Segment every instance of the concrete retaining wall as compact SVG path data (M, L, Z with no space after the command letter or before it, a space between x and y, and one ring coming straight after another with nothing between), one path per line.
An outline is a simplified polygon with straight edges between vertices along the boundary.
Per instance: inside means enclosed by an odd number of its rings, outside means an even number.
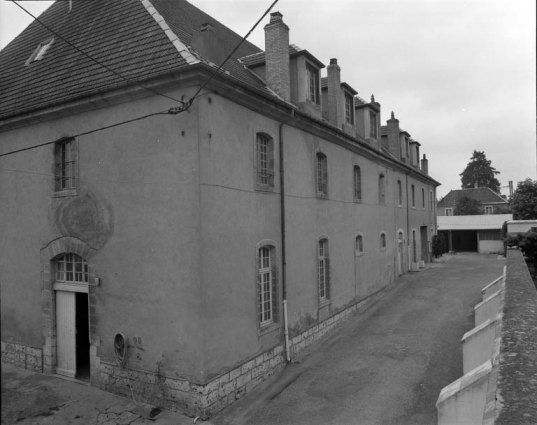
M508 260L503 276L482 289L483 301L475 307L475 328L465 334L462 340L463 348L463 368L465 375L442 390L437 402L438 424L514 425L537 424L537 405L535 397L537 393L537 292L522 255L519 250L508 250L507 256Z

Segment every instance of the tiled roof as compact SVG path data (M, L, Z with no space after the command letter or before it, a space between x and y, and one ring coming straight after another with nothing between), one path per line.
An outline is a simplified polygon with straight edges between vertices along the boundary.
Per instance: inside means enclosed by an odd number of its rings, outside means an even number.
M450 207L455 205L460 198L467 197L478 201L483 204L494 203L502 203L507 204L507 201L498 194L494 192L489 188L485 187L479 188L470 188L466 189L452 190L438 203L438 207Z
M74 0L71 12L67 1L57 1L42 14L39 18L45 25L98 61L128 79L141 79L181 69L189 65L141 2L132 0L92 1ZM0 52L0 118L5 118L29 111L75 99L100 91L104 91L126 83L124 79L91 60L56 36L52 45L41 60L24 65L40 43L54 35L35 20L16 38ZM232 50L243 38L184 0L151 0L153 5L183 44L189 45L203 23L211 22L227 53ZM264 83L238 62L236 58L260 52L259 48L246 41L237 51L234 59L229 61L224 68L232 76L259 89L265 90Z
M452 216L438 216L437 218L438 230L480 230L501 229L504 222L512 220L512 214L492 214L490 215L474 215Z

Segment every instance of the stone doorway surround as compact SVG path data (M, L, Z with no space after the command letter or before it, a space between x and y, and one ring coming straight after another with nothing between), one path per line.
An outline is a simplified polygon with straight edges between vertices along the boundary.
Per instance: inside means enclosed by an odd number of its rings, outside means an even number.
M100 379L100 361L97 350L100 345L100 339L97 334L97 322L96 311L98 284L98 277L94 260L97 250L78 238L66 236L54 240L40 250L40 256L42 283L42 302L43 334L45 338L45 344L43 348L43 372L49 374L54 374L56 370L57 358L56 300L55 293L53 286L55 279L54 260L60 255L68 253L74 253L82 257L88 265L89 282L88 287L90 334L91 341L90 352L90 363L91 385L99 387Z

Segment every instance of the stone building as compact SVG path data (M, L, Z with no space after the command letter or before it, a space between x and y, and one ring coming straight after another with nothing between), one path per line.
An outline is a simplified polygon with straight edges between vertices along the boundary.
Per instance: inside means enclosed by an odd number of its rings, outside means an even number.
M506 198L487 187L480 187L478 188L471 188L452 190L444 197L438 201L437 208L437 212L438 216L453 216L456 208L457 202L462 198L469 198L478 201L480 204L481 214L487 215L502 214L509 214L510 210L509 203Z
M289 30L280 13L272 13L266 31L265 51L245 41L218 72L217 68L239 43L241 37L185 0L156 0L99 2L57 1L0 53L0 214L0 266L3 360L34 370L89 380L92 386L205 418L234 402L304 348L404 273L429 261L431 236L435 231L435 180L428 175L427 161L399 148L400 138L381 139L380 103L355 100L356 90L341 80L341 67L331 58L325 85L320 77L325 65L308 51L289 43Z

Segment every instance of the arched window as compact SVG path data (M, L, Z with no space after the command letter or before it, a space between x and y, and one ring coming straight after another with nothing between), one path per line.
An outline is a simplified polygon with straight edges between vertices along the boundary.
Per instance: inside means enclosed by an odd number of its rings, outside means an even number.
M386 248L386 243L387 245L386 238L386 234L385 232L381 232L380 237L380 248L381 250L385 250Z
M358 234L355 239L355 255L358 256L363 254L363 238L362 234Z
M359 202L362 198L361 176L361 170L359 166L355 165L354 168L354 200Z
M89 283L88 266L85 260L77 254L71 253L66 253L57 258L55 262L56 266L56 282L77 283Z
M319 297L321 301L324 301L330 299L330 267L329 252L328 239L321 239L318 243L318 285Z
M272 138L265 134L257 132L255 149L256 153L255 169L256 179L256 190L272 190L274 187L274 143Z
M327 162L327 158L324 154L319 152L316 156L316 190L317 196L323 197L328 195L328 181Z
M278 290L276 261L275 248L269 245L264 245L257 250L258 261L257 294L258 296L258 321L260 326L264 326L278 321Z
M385 176L382 174L380 174L379 177L379 188L378 186L379 192L379 203L384 204L385 202Z

